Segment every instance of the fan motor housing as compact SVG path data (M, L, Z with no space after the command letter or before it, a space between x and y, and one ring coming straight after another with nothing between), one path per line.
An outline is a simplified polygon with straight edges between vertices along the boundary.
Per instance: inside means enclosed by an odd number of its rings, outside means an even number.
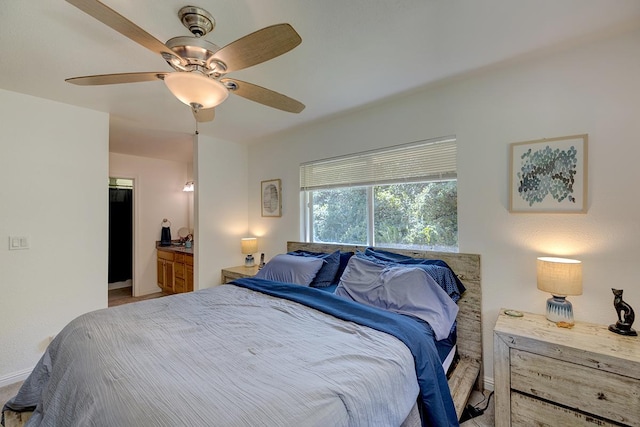
M204 66L209 58L210 58L221 48L215 44L201 38L186 36L179 36L171 39L166 42L166 46L179 56L185 59L191 65L195 65Z
M184 26L196 37L202 37L214 29L215 25L215 20L211 14L204 9L194 6L185 6L179 10L178 15Z

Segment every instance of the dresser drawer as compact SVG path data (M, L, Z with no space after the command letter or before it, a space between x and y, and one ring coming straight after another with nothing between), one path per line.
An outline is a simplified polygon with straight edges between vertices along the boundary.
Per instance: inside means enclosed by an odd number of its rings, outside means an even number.
M227 283L236 279L242 278L244 277L242 274L233 272L225 272L223 278L223 283Z
M257 265L249 267L242 266L230 267L222 269L221 280L222 284L228 283L234 280L242 278L252 277L257 274L259 269Z
M180 263L184 263L185 255L181 253L176 253L174 258L175 262Z
M168 260L169 261L173 261L174 259L174 254L175 253L161 250L158 250L157 253L157 257L160 259Z
M619 424L613 424L605 420L581 413L521 394L517 392L511 392L511 427L527 427L531 426L546 427L614 427Z
M618 422L630 425L636 425L640 419L640 380L635 379L588 367L512 348L510 356L511 360L511 388L526 394Z

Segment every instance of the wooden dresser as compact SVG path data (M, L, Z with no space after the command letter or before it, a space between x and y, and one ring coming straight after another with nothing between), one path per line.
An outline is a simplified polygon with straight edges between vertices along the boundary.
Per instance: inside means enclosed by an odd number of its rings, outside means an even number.
M253 265L255 266L249 267L241 266L229 267L222 269L221 276L221 283L223 284L239 278L250 277L254 276L258 271L258 265Z
M494 332L495 426L614 426L621 425L640 426L640 337L624 337L608 331L607 326L579 322L571 329L560 328L541 315L525 313L523 317L510 317L501 310ZM612 309L612 324L616 315Z
M180 293L193 291L194 284L193 263L193 252L181 248L165 247L157 246L157 277L158 285L165 293Z

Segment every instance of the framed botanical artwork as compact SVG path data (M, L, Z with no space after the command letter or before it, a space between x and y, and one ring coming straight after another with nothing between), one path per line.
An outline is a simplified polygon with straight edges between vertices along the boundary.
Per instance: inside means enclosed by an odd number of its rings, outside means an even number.
M281 185L281 179L265 180L261 182L261 213L263 217L282 217Z
M587 154L588 134L552 138L510 144L510 202L509 211L515 213L587 213Z

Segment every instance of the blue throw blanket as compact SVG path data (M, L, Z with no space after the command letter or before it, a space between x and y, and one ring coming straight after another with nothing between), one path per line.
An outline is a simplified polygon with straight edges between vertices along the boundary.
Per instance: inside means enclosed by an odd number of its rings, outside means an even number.
M425 328L425 323L411 317L390 312L350 301L338 296L312 288L291 284L277 282L256 278L235 279L231 284L300 303L346 321L351 321L395 336L409 348L413 356L420 390L420 397L418 401L421 405L422 422L424 426L458 426L459 424L445 374L442 368L435 344L433 333L429 328Z

